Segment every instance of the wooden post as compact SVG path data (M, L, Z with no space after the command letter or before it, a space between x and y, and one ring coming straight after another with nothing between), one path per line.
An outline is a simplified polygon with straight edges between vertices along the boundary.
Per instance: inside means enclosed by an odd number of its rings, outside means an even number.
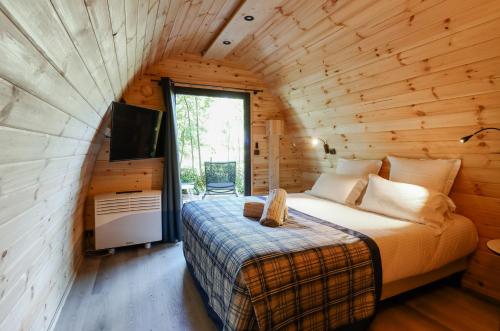
M279 157L280 137L283 133L284 129L284 124L282 120L268 120L266 124L266 128L268 141L268 176L269 190L275 189L279 188Z

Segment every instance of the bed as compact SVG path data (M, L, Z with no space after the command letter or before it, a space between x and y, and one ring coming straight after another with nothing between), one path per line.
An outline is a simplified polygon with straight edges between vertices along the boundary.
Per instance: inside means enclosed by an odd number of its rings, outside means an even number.
M289 194L287 201L290 218L281 228L262 227L257 221L242 216L244 198L231 198L187 203L183 209L184 237L183 250L188 267L207 305L208 311L221 330L283 330L366 329L374 315L378 301L466 269L465 257L473 251L477 243L477 233L471 221L455 213L440 236L427 226L363 211L307 194Z

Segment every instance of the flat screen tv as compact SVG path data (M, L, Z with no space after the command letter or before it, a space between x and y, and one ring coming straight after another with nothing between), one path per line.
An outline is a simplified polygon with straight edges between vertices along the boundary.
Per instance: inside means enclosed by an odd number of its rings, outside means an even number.
M112 109L111 140L110 151L110 161L154 158L164 156L164 138L165 134L164 130L164 117L162 112L121 103L114 102Z

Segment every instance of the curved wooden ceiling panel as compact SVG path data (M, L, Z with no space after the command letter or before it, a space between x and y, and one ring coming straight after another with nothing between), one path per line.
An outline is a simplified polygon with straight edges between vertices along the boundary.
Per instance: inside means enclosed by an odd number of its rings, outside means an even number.
M93 138L111 101L119 98L132 80L160 59L186 54L200 54L208 49L207 55L259 73L287 105L287 133L293 137L301 158L301 170L305 185L313 181L319 172L330 171L331 163L307 143L309 135L320 135L337 147L340 157L382 158L390 152L410 157L461 157L463 165L452 194L460 212L475 220L481 241L463 283L482 293L500 298L498 278L498 259L486 249L486 241L500 234L499 140L497 135L488 132L468 144L458 145L456 139L482 126L500 126L500 2L496 0L209 0L0 0L0 235L0 272L6 281L0 283L0 329L16 330L24 326L46 330L51 322L41 317L54 312L74 271L75 251L80 252L82 236L81 207L88 183L87 168L92 166L98 144ZM241 15L255 15L255 24L241 25ZM232 41L229 48L219 47L224 37Z

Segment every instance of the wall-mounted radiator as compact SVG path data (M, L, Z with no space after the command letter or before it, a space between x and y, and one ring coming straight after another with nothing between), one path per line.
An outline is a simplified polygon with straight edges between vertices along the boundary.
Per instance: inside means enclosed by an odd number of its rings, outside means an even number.
M97 250L145 243L147 248L151 242L162 240L161 207L161 191L143 191L141 192L104 194L95 196L95 249Z

